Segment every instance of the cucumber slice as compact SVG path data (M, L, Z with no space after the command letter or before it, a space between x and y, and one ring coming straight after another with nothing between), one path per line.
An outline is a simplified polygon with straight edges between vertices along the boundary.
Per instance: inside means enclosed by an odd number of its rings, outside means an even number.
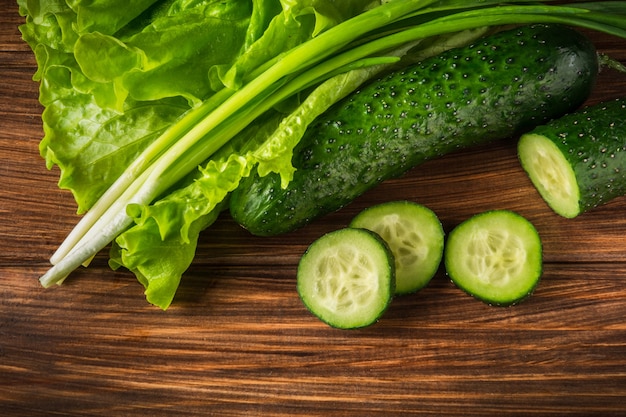
M516 213L506 210L493 210L476 215L465 221L452 230L449 235L444 255L444 261L448 275L457 286L471 295L491 305L511 305L519 302L531 294L538 283L542 272L542 245L538 232L528 220Z
M441 223L435 213L425 206L407 201L392 201L367 208L357 215L350 223L350 227L363 228L373 231L383 238L393 253L395 262L396 294L401 295L415 292L424 287L428 284L436 272L443 256L444 240L444 233Z
M322 321L333 327L344 329L361 328L375 323L387 308L395 292L394 264L393 255L384 241L374 233L365 229L345 228L326 234L311 244L299 262L297 273L297 291L305 306Z

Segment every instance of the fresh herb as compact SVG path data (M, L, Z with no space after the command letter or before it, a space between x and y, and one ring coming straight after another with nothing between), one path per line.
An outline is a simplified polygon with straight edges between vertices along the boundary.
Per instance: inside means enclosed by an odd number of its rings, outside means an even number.
M335 1L322 0L278 1L211 1L145 0L128 3L121 0L95 1L17 1L26 22L20 29L35 54L39 68L34 78L39 81L45 134L39 149L49 168L57 164L61 171L59 186L72 191L83 218L50 260L55 265L40 279L43 287L62 282L66 276L113 241L111 266L130 268L146 288L147 300L164 309L170 305L181 276L192 261L198 234L215 220L229 194L256 164L260 172L278 172L287 184L293 172L290 161L292 150L310 120L383 68L396 64L409 50L429 54L446 47L449 37L465 36L468 42L476 36L474 29L500 25L537 22L559 22L588 28L626 38L626 2L619 1L548 5L530 1L513 2L451 0Z

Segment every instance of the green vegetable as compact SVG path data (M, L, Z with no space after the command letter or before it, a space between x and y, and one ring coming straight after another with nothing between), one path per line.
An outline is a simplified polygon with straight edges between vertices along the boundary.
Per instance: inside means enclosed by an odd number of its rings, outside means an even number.
M369 0L221 1L145 0L129 3L118 0L83 1L17 0L26 23L19 28L36 56L38 69L34 77L39 82L45 135L39 148L49 167L60 167L59 186L72 192L83 217L51 259L54 266L40 279L43 286L61 283L71 272L113 241L111 266L128 266L146 287L147 300L163 308L169 306L181 276L191 262L198 234L211 224L238 183L255 166L259 172L278 172L287 184L292 176L291 153L310 121L363 82L400 59L413 47L434 51L446 48L447 40L470 29L515 23L558 22L586 27L626 38L626 2L599 2L549 7L530 0L507 6L497 1L419 0L380 2ZM476 34L465 32L470 40Z
M373 232L363 229L347 228L328 233L311 244L300 260L297 273L297 291L306 307L322 321L333 327L344 329L350 329L364 327L372 324L378 320L387 308L394 295L394 262L392 253L383 240Z
M542 247L540 237L533 225L526 219L518 214L507 210L494 210L475 215L454 228L450 233L446 245L444 260L447 273L451 279L457 286L478 299L490 304L503 306L518 303L531 294L538 283L542 273Z
M396 71L364 87L328 111L309 128L295 149L292 161L296 171L290 184L283 189L279 175L250 175L231 195L230 210L233 218L252 233L258 235L272 235L292 231L323 215L342 207L367 190L389 178L396 177L425 161L459 149L509 136L576 109L586 100L594 84L598 68L597 54L591 42L577 31L558 25L533 25L501 32L466 47L452 49L401 71Z
M390 248L394 256L395 268L396 294L407 294L412 293L426 286L438 269L443 255L444 243L444 232L440 221L433 211L422 205L407 201L392 201L367 208L357 215L350 223L350 227L368 229L381 236Z
M546 203L558 214L567 218L573 218L590 209L626 194L626 100L618 99L586 108L539 127L521 137L518 146L518 154L522 166Z

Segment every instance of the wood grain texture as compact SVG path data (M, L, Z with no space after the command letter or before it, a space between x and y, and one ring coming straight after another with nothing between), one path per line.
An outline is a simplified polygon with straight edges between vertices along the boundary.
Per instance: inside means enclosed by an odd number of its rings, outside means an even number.
M21 21L14 3L6 1L0 15L0 272L0 409L3 416L165 416L173 415L222 416L371 416L425 415L458 416L626 416L626 199L620 198L575 220L560 219L543 204L516 161L515 138L429 162L400 179L389 181L356 200L352 205L294 233L274 238L253 238L224 215L200 240L196 261L185 276L172 307L165 313L145 303L141 286L130 273L110 271L104 254L98 256L90 268L77 271L63 286L44 290L36 279L47 269L47 259L77 220L72 196L56 187L58 172L47 170L37 151L42 132L36 84L30 80L36 68L32 55L16 28ZM491 308L456 289L441 270L429 286L417 294L396 299L380 323L358 331L340 331L329 328L309 315L296 294L294 276L299 257L315 237L345 225L359 210L376 203L402 197L428 205L439 215L447 231L472 214L488 209L505 208L518 211L534 223L542 236L546 263L542 281L532 297L515 308ZM588 103L626 94L626 76L605 71ZM626 41L589 32L599 49L626 63Z

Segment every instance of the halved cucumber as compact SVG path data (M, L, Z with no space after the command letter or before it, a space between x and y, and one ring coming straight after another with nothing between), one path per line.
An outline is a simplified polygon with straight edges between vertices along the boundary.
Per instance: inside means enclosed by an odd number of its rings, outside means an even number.
M587 107L546 124L535 128L532 132L522 135L518 144L518 154L521 164L541 196L556 213L567 218L573 218L590 209L608 202L617 197L626 195L626 97Z
M435 213L425 206L408 201L392 201L367 208L357 215L350 223L350 227L363 228L373 231L383 238L390 248L394 256L396 276L396 294L407 294L415 292L427 285L437 271L443 255L444 241L444 233L441 223Z
M297 291L305 306L322 321L333 327L345 329L359 328L374 324L387 308L394 294L395 286L393 255L387 245L378 235L365 229L345 228L326 234L311 244L299 262L297 274Z
M450 278L457 286L476 298L493 305L509 305L517 303L532 293L539 281L542 273L542 246L539 234L535 228L528 220L516 213L506 210L492 210L473 216L456 227L449 234L444 256L445 267Z

